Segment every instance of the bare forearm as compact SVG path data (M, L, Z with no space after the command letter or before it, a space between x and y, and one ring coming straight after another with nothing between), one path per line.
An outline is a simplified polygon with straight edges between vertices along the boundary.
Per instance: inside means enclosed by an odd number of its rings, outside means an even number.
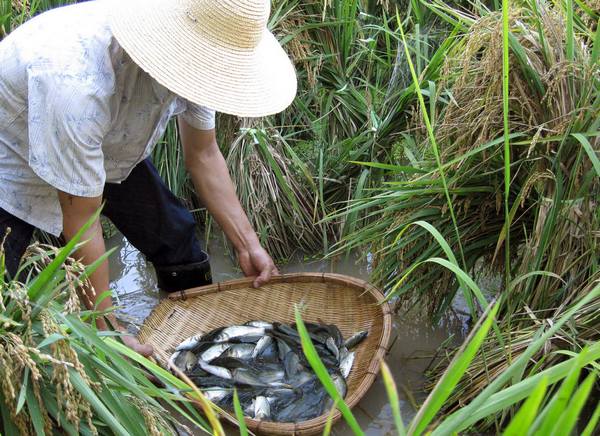
M261 245L256 234L240 204L237 196L224 159L217 144L214 131L202 131L193 129L183 121L180 125L186 163L186 167L191 175L197 193L211 214L231 241L235 248L240 266L245 275L255 277L253 284L258 287L268 282L273 274L277 275L278 271L272 259Z
M100 199L82 199L61 192L60 197L63 214L63 236L70 241L92 216L100 205ZM97 295L109 289L109 274L108 265L105 260L94 272L90 277L91 288L82 288L84 304L90 309L107 310L112 304L110 297L98 302L96 301ZM80 259L84 265L92 264L105 254L105 246L100 222L98 218L83 236L82 241L87 241L75 254L76 258ZM106 328L106 322L102 319L97 321L100 328Z
M182 140L185 145L186 166L191 176L197 194L210 213L221 227L234 246L237 251L249 250L259 244L257 236L239 202L225 161L214 139L214 133L201 132L190 128L182 122L181 127ZM201 147L193 148L198 143L207 144Z

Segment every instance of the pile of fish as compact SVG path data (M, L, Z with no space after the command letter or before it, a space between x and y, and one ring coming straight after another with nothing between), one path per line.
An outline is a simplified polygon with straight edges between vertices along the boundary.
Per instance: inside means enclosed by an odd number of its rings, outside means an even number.
M212 401L224 409L233 410L233 388L237 390L242 407L246 416L256 419L278 422L298 422L318 417L333 406L332 401L311 368L302 351L300 337L294 324L271 323L263 321L251 321L246 324L219 328L204 335L198 335L187 339L178 346L169 361L169 367L176 367L187 375L204 393ZM367 336L367 331L360 332L345 340L336 325L306 323L312 342L331 376L339 393L345 398L347 390L346 381L354 364L355 352L349 351Z

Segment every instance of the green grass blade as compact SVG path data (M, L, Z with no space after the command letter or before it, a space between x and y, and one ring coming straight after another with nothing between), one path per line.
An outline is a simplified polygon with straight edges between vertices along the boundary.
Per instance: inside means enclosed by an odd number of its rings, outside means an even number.
M59 252L56 257L34 280L30 285L28 290L29 296L32 301L36 301L42 289L49 283L50 283L54 275L67 258L74 250L76 246L83 236L98 218L102 208L99 208L76 234Z
M579 133L575 133L571 135L576 138L583 147L595 170L598 176L600 177L600 160L588 139L583 135Z
M532 356L542 348L549 338L553 336L565 323L573 317L575 313L600 295L600 284L598 284L587 294L578 301L561 317L549 328L535 339L531 343L512 364L492 381L468 405L451 414L449 417L444 420L444 425L437 428L431 435L443 435L461 431L478 420L487 415L480 412L485 409L484 405L489 408L492 395L497 394L503 386L511 380L515 374L521 372ZM600 357L600 342L590 347L590 352L596 359ZM558 368L560 364L550 368L551 369ZM549 383L553 383L552 379L549 376ZM591 361L596 360L592 357Z
M553 429L552 436L559 436L571 434L575 427L585 404L597 379L597 373L592 371L586 378L574 394L565 410Z
M545 394L548 386L547 379L543 378L538 384L531 394L511 421L504 432L504 436L523 436L535 418Z
M386 363L382 359L381 364L381 371L384 384L390 404L394 421L398 436L406 436L406 430L403 423L400 409L400 405L396 385L390 370Z
M403 45L407 62L409 67L421 110L424 122L426 126L429 138L435 158L439 174L442 181L444 192L452 220L457 239L457 242L461 256L462 266L466 265L461 239L453 203L451 199L445 172L443 168L440 154L433 128L429 117L422 90L421 90L419 78L417 76L411 57L403 27L402 21L400 17L398 9L396 9L396 16Z
M97 413L116 435L123 436L129 436L129 433L108 409L89 386L81 377L79 373L73 369L69 368L69 373L72 384L77 390L90 404L93 410Z
M27 409L29 413L30 418L37 436L45 436L45 425L44 418L38 402L31 387L29 387L27 391L26 396Z
M29 380L29 376L30 372L29 367L25 367L25 368L23 376L23 380L17 401L16 412L16 414L19 414L21 410L25 403L26 398L26 394L28 389Z
M550 434L555 425L565 408L578 381L581 370L580 364L577 364L565 379L556 393L544 408L532 425L532 429L535 435L542 436ZM581 354L576 356L581 359Z
M459 432L471 426L480 420L494 415L501 412L526 399L542 378L547 377L549 386L556 383L568 376L569 372L577 362L575 358L551 367L514 385L499 391L487 398L485 404L477 409L473 409L468 405L469 413L459 425ZM439 425L431 435L450 435L456 433L452 429L456 427L448 425L449 418ZM600 347L591 348L590 352L586 354L586 358L581 363L585 365L600 357Z
M338 403L339 409L350 428L355 435L364 435L356 419L349 408L344 401L337 390L326 368L319 357L316 349L310 338L309 334L301 317L300 311L297 306L295 309L295 318L300 336L303 351L308 361L312 368L332 399Z
M509 205L511 171L510 166L511 159L509 133L510 135L509 114L509 32L509 0L502 0L503 41L503 71L502 75L503 81L503 124L504 130L503 134L504 142L504 202L505 224L504 244L505 248L505 288L508 289L510 282L510 263L511 259L510 254L510 203Z
M595 431L597 425L600 420L600 402L599 402L596 407L591 417L583 431L582 430L581 436L591 436L594 434L598 434Z
M238 394L236 389L234 389L233 398L234 411L237 419L240 432L240 436L248 436L248 431L245 420L243 411L240 403Z
M427 398L425 402L413 420L408 432L409 434L418 436L422 434L442 407L464 374L466 370L480 348L491 327L500 306L499 301L487 308L487 314L481 318L469 336L455 356L443 375Z
M323 431L323 436L329 436L331 433L332 428L333 424L333 419L336 411L338 407L338 403L336 402L335 401L334 405L330 411L327 418L326 424Z

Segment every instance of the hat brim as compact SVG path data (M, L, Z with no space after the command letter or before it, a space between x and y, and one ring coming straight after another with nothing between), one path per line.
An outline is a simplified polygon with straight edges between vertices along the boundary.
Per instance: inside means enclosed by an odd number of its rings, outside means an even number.
M295 70L289 58L272 33L265 29L261 42L254 49L237 49L223 45L202 36L193 27L182 8L181 3L161 0L116 0L112 3L109 21L112 32L119 43L132 59L155 80L173 92L193 103L221 112L244 117L260 117L280 112L290 105L296 95L297 81Z

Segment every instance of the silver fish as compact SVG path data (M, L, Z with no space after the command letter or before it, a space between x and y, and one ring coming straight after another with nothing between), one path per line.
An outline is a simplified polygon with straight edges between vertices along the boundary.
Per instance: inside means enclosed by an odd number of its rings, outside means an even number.
M266 397L262 396L258 396L255 400L254 407L254 418L260 420L269 418L270 414L271 414L269 402Z
M281 381L284 375L284 371L270 371L264 370L259 373L243 368L237 368L232 372L233 380L237 383L250 386L261 387L273 387L271 388L289 387L289 385L282 382Z
M344 378L341 374L337 373L332 374L332 379L334 383L336 389L342 398L346 397L347 390L347 386Z
M256 402L254 398L243 410L245 415L254 417L255 411L255 404Z
M351 349L356 346L365 339L368 335L368 331L367 330L356 333L345 341L344 345L347 349Z
M331 337L327 339L326 344L327 349L333 354L338 361L340 356L339 350L336 344L334 339Z
M169 365L174 366L183 371L189 371L195 366L197 359L194 353L186 350L184 351L177 351L173 354L169 360Z
M284 365L285 373L288 378L295 376L298 372L302 370L302 366L301 366L299 358L297 354L293 352L288 352L284 359Z
M201 369L208 373L224 379L232 379L233 377L231 371L225 368L209 364L201 359L197 361Z
M341 360L340 367L340 371L343 376L343 377L347 379L351 371L354 361L355 357L355 353L354 352L350 352Z
M177 346L176 351L185 351L190 350L196 347L200 342L202 338L202 335L195 335L185 340Z
M261 327L243 326L232 326L224 329L217 335L213 338L213 342L217 343L229 341L229 340L243 337L248 336L261 336L265 334L265 329Z
M231 390L219 389L209 389L202 392L207 399L212 402L217 402L221 401L231 394Z
M273 340L271 336L267 335L265 335L258 341L253 351L252 356L253 359L262 354L265 349L270 345L272 344Z
M210 362L211 360L215 359L223 354L227 350L232 346L228 343L221 343L219 344L215 344L205 351L200 355L200 359L206 362Z
M274 326L270 323L265 321L256 320L254 320L248 322L244 324L246 326L257 327L266 329L270 329Z
M256 345L243 343L244 344L235 344L230 346L221 356L224 357L229 357L241 359L251 358L252 356Z
M291 352L291 348L288 346L286 342L278 338L277 341L279 353L279 359L283 361L288 353Z

